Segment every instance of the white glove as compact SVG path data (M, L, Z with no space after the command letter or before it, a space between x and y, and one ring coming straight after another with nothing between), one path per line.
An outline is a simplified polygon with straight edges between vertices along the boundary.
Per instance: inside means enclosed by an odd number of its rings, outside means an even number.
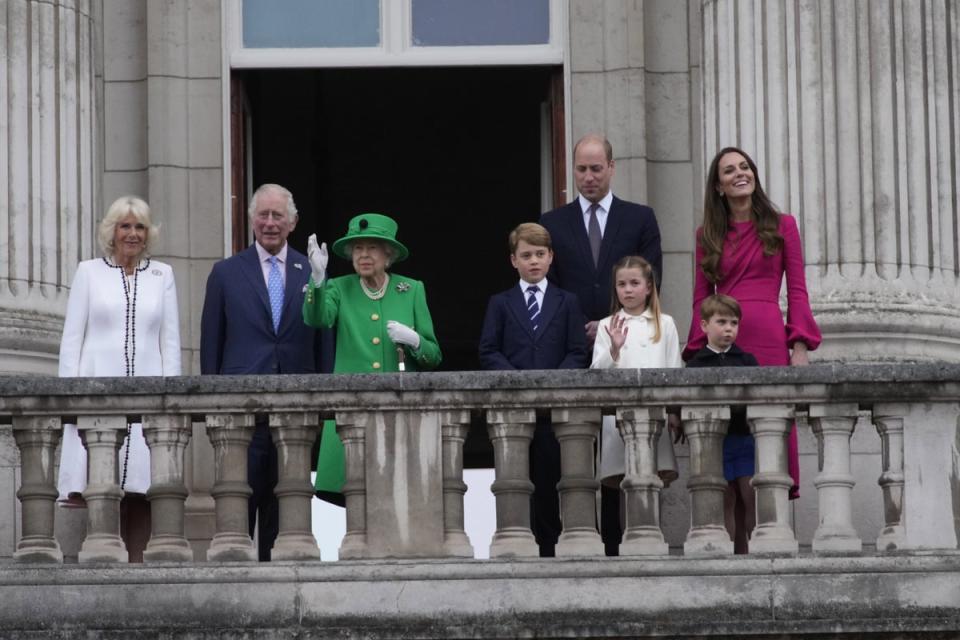
M328 261L328 252L325 242L318 247L316 234L311 234L308 239L307 252L312 271L313 279L315 285L320 286L325 280Z
M420 345L420 337L417 332L403 324L392 320L387 322L387 332L391 340L396 344L404 344L410 346L413 350L417 350Z

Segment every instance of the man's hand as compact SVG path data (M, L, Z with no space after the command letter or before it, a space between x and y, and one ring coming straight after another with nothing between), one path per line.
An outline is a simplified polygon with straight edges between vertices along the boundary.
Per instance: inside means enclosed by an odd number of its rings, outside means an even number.
M595 341L599 325L599 321L589 321L584 326L588 342L591 346Z
M420 336L412 329L403 324L396 321L391 320L387 322L387 332L391 340L396 344L409 345L412 349L417 350L420 345Z
M316 234L311 234L308 239L307 252L308 258L311 266L314 284L318 286L322 285L325 280L328 261L328 251L325 243L318 246Z

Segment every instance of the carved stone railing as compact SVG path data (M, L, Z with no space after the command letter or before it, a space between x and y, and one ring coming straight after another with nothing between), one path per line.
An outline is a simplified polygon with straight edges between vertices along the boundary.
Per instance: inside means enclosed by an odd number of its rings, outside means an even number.
M319 560L309 518L311 448L324 418L336 418L346 454L346 531L340 558L438 558L474 555L463 527L463 446L472 413L485 417L494 452L497 527L490 550L491 557L535 556L537 548L530 530L528 452L537 412L550 410L562 453L561 506L565 529L557 546L558 556L603 555L603 545L593 528L597 482L593 473L594 445L602 414L615 414L626 446L624 555L663 556L669 552L661 530L658 495L662 485L656 474L656 438L664 430L665 414L679 406L690 443L691 524L683 552L693 556L729 555L733 549L723 525L722 439L732 405L747 405L747 418L757 442L756 472L757 524L750 546L753 554L794 555L799 550L788 512L787 435L798 414L806 417L817 440L819 525L811 542L814 554L860 554L863 545L852 525L851 435L861 411L870 411L883 449L883 467L877 489L883 495L884 525L876 537L879 552L957 548L957 430L960 401L960 366L902 365L748 369L415 373L378 375L73 379L8 378L0 380L0 418L11 422L22 463L22 533L13 559L23 562L63 562L53 527L56 494L54 456L64 420L78 424L89 455L87 534L79 555L79 562L125 562L126 554L119 532L116 457L128 420L140 420L151 452L152 535L143 559L147 562L183 562L193 558L184 533L184 452L195 421L203 421L214 451L216 531L206 556L209 561L252 561L256 555L247 531L246 451L256 414L267 414L279 453L280 528L273 559Z

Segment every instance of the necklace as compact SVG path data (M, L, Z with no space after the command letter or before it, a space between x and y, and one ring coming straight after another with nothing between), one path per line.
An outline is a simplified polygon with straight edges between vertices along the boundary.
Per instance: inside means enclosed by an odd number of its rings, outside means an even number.
M389 275L385 273L384 283L377 289L371 289L365 284L362 278L360 278L361 287L365 295L372 300L380 300L385 294L389 281Z
M136 303L138 287L138 274L149 267L150 262L149 258L135 268L132 277L132 283L123 265L113 263L104 256L103 261L108 267L119 269L125 300L124 357L127 377L135 376L135 351L136 347L135 338ZM126 450L124 458L123 471L119 489L124 490L126 479L129 459L131 426L128 422L127 427Z

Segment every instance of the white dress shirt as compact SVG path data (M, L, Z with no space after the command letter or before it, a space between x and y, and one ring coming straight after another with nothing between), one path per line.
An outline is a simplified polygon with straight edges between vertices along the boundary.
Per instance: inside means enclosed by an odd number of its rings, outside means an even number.
M261 246L259 242L255 242L255 246L257 251L264 279L265 286L269 289L269 275L271 268L270 257L274 254L271 254ZM286 270L285 266L287 255L288 243L285 242L282 248L276 255L282 283L285 289L286 283Z
M608 191L606 195L598 202L597 215L602 237L605 231L605 227L609 211L612 204L613 196L612 191ZM592 203L581 194L578 198L583 215L584 226L589 236L589 223L590 215L589 210Z
M529 295L527 289L531 286L537 286L539 290L535 295L537 300L538 308L542 310L545 291L548 284L546 277L539 282L535 283L531 283L521 279L519 281L525 303Z

